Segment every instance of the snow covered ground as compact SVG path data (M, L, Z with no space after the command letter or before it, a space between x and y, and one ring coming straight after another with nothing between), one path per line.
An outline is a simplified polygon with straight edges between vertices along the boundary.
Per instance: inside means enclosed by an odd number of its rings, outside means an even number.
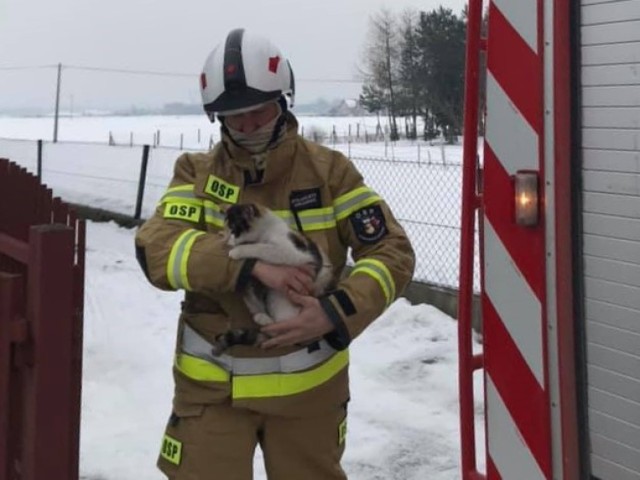
M81 474L86 480L159 480L163 478L154 466L166 420L169 414L172 391L171 366L180 294L160 291L149 285L136 264L133 249L133 231L121 228L112 223L89 223L86 287L84 382L82 415ZM460 478L459 455L456 322L429 305L411 305L401 298L353 343L351 370L352 399L349 416L349 429L344 465L350 480L453 480ZM476 410L480 464L484 464L482 405L478 402ZM256 457L256 480L266 479L259 452ZM476 396L481 399L481 380L476 379Z

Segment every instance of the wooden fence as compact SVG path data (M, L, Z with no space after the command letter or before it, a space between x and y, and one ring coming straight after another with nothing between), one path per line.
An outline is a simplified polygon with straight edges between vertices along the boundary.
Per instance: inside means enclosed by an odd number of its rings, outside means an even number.
M79 476L79 444L81 389L85 239L85 224L62 202L33 175L5 159L0 159L0 480L77 480Z

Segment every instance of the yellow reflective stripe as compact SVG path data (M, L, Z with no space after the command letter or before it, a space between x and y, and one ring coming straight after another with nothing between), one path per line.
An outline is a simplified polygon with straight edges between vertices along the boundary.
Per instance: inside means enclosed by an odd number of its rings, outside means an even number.
M334 215L334 209L331 207L326 207L324 208L310 209L299 211L298 216L304 231L311 231L328 229L336 227L336 221ZM289 224L290 228L296 228L296 224L294 216L292 212L288 210L281 210L273 212L278 216L283 219Z
M303 231L311 231L327 229L336 227L336 221L334 215L334 211L333 207L324 207L326 208L309 209L298 212L298 215L303 227Z
M193 184L187 184L168 188L161 198L160 203L164 203L168 201L178 201L191 204L198 205L202 205L202 201L195 196Z
M194 184L182 184L184 185L180 185L173 187L169 187L166 191L166 193L179 192L190 191L194 191Z
M175 355L174 367L186 376L194 380L203 381L227 382L231 379L229 373L221 367L218 366L196 357L183 353Z
M212 224L220 228L224 227L225 216L218 205L214 202L206 200L204 201L205 217L205 223Z
M180 235L172 247L167 265L167 276L169 283L174 289L178 289L182 288L189 291L191 288L188 280L187 267L190 251L195 241L198 236L204 235L204 232L192 229L188 229Z
M341 196L334 200L335 217L338 221L348 217L353 212L382 200L371 188L364 186L355 189Z
M291 395L307 391L328 381L348 365L349 361L348 349L337 353L326 362L318 367L305 372L234 376L232 383L232 398L237 399L265 398Z
M376 280L383 291L386 301L387 306L391 304L395 299L396 289L394 280L390 272L384 263L375 259L364 259L357 262L351 274L352 275L359 273L367 274Z
M184 197L172 195L166 195L161 198L160 204L173 203L180 203L194 206L201 207L203 203L202 200L195 198Z

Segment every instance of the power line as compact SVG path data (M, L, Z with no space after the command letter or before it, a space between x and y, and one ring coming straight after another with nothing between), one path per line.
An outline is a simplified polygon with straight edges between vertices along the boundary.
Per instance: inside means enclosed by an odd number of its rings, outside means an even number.
M0 70L4 71L17 70L15 71L22 70L46 69L57 68L57 65L35 65L33 66L16 66L4 67L0 67Z
M116 68L88 66L84 65L66 65L62 64L63 69L100 72L109 73L116 73L136 75L159 76L169 77L196 78L199 74L192 73L143 70ZM350 84L362 84L362 80L343 78L296 78L296 81L310 83L327 83ZM36 69L57 68L57 65L44 65L40 66L28 66L0 67L0 70L23 70Z
M90 71L117 73L141 75L163 76L182 77L187 77L192 78L197 77L197 75L184 73L152 71L144 70L123 69L102 67L101 67L70 65L62 65L66 69Z
M152 71L102 67L70 65L63 65L64 68L70 69L90 71L94 71L129 74L147 75L162 76L183 77L196 78L199 74L192 73L170 72ZM330 78L302 78L296 80L301 82L332 83L363 83L362 81L352 79Z

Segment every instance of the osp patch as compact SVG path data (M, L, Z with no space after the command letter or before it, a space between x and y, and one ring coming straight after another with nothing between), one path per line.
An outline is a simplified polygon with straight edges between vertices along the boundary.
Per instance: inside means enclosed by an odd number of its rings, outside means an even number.
M388 232L384 215L379 205L373 205L361 209L355 212L349 217L356 236L362 243L368 244L372 244L377 242L385 236Z

